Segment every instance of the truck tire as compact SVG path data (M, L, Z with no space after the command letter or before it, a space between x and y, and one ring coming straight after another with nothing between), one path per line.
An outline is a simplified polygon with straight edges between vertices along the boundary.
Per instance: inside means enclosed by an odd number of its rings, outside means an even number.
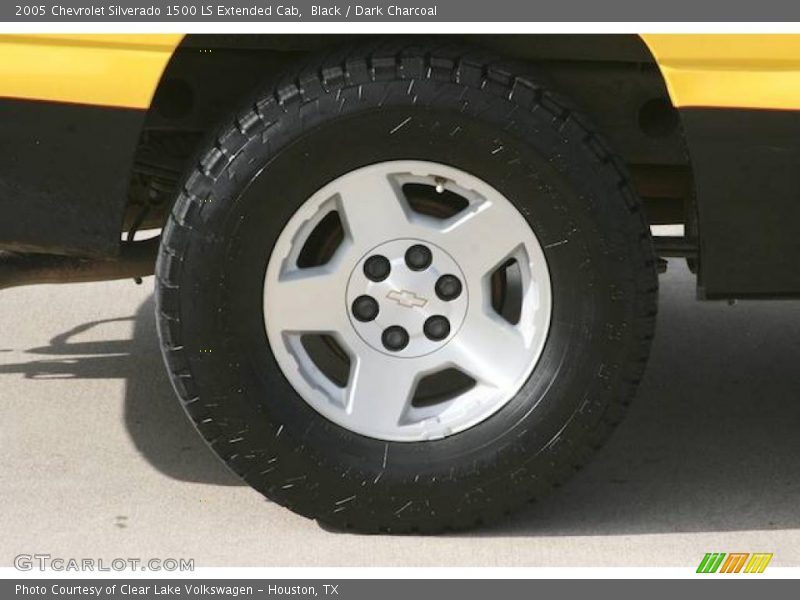
M349 48L299 68L292 76L256 95L214 135L185 179L163 236L157 267L157 318L164 359L186 412L215 453L248 484L275 502L335 528L372 532L438 532L486 524L529 503L565 481L600 446L623 415L642 376L654 330L658 281L649 229L625 167L585 119L562 100L506 64L468 48L437 48L395 43Z

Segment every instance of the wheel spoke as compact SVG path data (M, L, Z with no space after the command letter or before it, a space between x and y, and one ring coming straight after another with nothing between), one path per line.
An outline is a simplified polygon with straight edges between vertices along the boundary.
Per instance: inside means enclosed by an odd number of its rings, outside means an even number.
M444 230L444 246L459 263L469 279L478 280L502 264L531 233L522 229L520 222L523 221L517 213L517 219L509 218L509 212L516 209L488 201L484 201L476 206L467 210L464 215Z
M389 174L380 171L376 173L366 174L338 187L338 207L349 236L359 246L369 246L392 237L402 235L409 223L402 192L397 186Z
M525 371L530 360L529 349L522 334L513 326L499 316L487 314L477 309L467 319L459 333L448 345L445 351L445 356L448 361L481 383L500 389L513 389L521 372Z
M337 299L343 298L346 281L336 272L335 265L328 265L318 267L295 270L281 277L279 281L265 289L265 314L267 319L273 318L280 323L283 331L301 333L320 333L343 331L346 324L346 309Z
M383 431L393 431L399 427L412 401L417 381L417 374L407 361L402 361L367 351L355 361L347 391L348 400L347 404L348 420L362 430Z

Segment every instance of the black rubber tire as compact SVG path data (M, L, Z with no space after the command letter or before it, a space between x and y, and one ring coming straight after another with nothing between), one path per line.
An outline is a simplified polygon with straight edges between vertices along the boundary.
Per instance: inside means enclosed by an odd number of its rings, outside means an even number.
M658 284L650 232L624 165L580 115L561 100L506 65L468 49L409 46L394 42L344 50L299 69L296 75L261 93L217 133L185 180L164 234L157 266L157 314L163 352L174 386L202 436L233 471L273 501L339 529L392 532L435 532L470 527L493 520L537 498L567 479L607 437L633 396L644 369L654 329ZM285 379L272 356L264 328L261 290L272 245L295 209L323 184L357 167L394 158L429 160L450 164L483 178L510 199L527 219L544 248L552 279L554 306L548 341L533 374L514 399L492 417L468 430L441 440L416 443L389 443L354 434L325 419L300 398ZM394 126L412 116L401 129Z

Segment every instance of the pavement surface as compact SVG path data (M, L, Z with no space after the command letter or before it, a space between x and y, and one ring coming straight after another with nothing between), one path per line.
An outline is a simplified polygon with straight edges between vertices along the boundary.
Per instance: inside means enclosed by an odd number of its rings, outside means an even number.
M159 355L153 314L152 277L139 287L130 282L17 288L0 293L0 566L10 566L18 553L46 552L61 557L194 557L197 566L695 566L706 551L774 552L773 566L800 566L800 302L696 303L694 281L681 261L672 261L662 284L658 331L646 377L626 421L592 462L558 493L495 528L439 537L362 536L328 531L267 501L237 480L206 448L187 421L172 392Z

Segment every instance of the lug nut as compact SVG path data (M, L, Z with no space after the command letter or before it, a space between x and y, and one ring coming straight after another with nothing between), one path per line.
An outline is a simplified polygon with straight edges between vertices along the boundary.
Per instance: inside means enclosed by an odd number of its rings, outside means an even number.
M409 340L409 336L407 332L403 327L394 325L385 329L382 335L382 341L385 348L391 351L396 352L405 348L408 344Z
M362 295L355 299L352 305L352 313L356 319L362 322L368 322L374 320L377 316L379 312L379 306L377 301L369 295Z
M450 322L446 317L439 315L435 315L428 318L424 323L423 330L427 338L433 341L440 341L448 337L450 333Z
M421 271L427 269L430 265L432 261L432 255L430 250L424 245L417 244L410 247L405 254L405 260L408 267L415 271Z
M363 271L367 278L374 282L379 282L385 280L389 275L391 271L391 265L388 259L381 255L373 255L366 260L363 267Z
M457 298L462 293L462 283L456 276L449 274L440 276L435 285L435 292L440 299L444 301L451 301Z

